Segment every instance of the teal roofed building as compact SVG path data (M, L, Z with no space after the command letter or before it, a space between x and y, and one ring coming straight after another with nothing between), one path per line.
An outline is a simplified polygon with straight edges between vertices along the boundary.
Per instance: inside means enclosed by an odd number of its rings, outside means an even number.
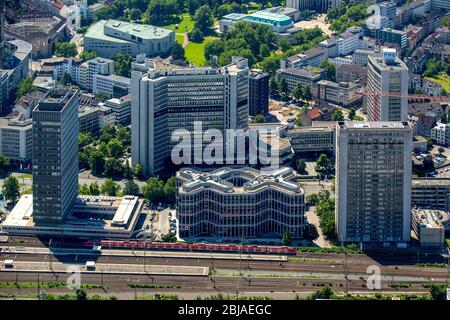
M219 22L220 30L221 32L225 32L231 29L236 23L240 21L244 21L248 23L257 24L267 25L271 31L277 34L277 36L286 36L288 37L300 31L300 29L294 27L294 22L290 16L284 15L266 11L259 11L248 15L236 13L232 13L224 16Z
M272 13L264 11L260 11L251 14L247 16L247 17L243 19L249 22L269 25L271 28L275 28L283 31L293 26L293 21L289 16Z

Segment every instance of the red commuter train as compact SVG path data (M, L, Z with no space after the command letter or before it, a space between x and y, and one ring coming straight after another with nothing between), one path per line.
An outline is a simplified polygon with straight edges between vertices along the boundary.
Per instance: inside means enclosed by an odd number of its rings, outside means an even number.
M195 243L191 244L185 243L146 242L144 241L126 241L104 240L90 240L85 243L86 247L91 247L100 246L105 248L120 249L136 249L157 250L161 251L165 250L191 252L206 252L229 253L261 254L271 254L294 255L296 254L296 249L291 247L281 246L246 245L226 244L213 244Z

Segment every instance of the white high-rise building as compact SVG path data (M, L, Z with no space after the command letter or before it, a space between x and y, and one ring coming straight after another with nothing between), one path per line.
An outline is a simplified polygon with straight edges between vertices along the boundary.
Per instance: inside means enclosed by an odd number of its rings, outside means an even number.
M409 77L408 68L402 60L396 56L396 50L384 48L382 56L369 56L368 59L367 107L368 121L407 121L408 111L408 98L407 100Z
M140 164L145 173L154 174L164 169L170 157L172 149L180 141L171 141L172 133L178 129L186 130L191 133L192 141L195 135L203 134L206 129L218 129L225 136L225 129L246 129L248 125L248 90L249 74L248 59L233 57L231 64L220 68L186 68L170 65L165 62L147 59L142 63L134 63L132 74L132 112L131 116L132 128L132 159L133 165ZM202 133L198 131L194 126L194 122L202 122Z
M410 240L411 224L411 188L412 166L411 162L412 140L412 128L407 122L342 122L337 125L336 148L336 228L339 242L367 242L372 244L390 242L401 242Z

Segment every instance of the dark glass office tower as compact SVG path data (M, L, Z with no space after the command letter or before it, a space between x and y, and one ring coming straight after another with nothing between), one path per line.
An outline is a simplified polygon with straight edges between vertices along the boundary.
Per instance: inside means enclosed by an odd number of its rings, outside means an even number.
M33 216L35 224L60 224L71 213L78 189L78 106L79 92L69 87L61 87L51 90L42 102L37 105L33 112L33 157L32 161L33 167Z

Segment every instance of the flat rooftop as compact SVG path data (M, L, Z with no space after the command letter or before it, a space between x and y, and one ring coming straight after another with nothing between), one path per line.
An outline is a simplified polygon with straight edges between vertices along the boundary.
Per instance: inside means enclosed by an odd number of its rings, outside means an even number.
M126 230L133 227L139 216L143 201L134 196L114 197L92 196L79 196L74 204L74 211L72 215L68 216L63 226L64 229L69 228L77 228L93 230L99 229L100 230ZM31 228L36 227L33 218L33 195L22 195L16 205L3 223L3 227L26 227Z
M223 193L246 194L257 192L265 188L277 189L283 192L293 194L301 194L304 192L299 185L291 180L294 176L292 168L287 167L283 167L270 171L253 169L248 167L235 169L235 168L224 167L211 172L206 172L198 171L192 168L186 168L182 169L177 172L177 178L182 181L182 185L178 190L179 193L189 193L197 191L204 188L211 189ZM238 177L246 181L242 186L238 186L231 182Z
M419 208L417 209L413 209L412 212L415 217L415 220L423 226L430 228L441 228L445 226L443 225L450 220L450 216L449 213L441 210L427 209L423 209Z
M105 28L107 28L128 34L139 38L148 40L165 38L174 31L167 29L145 24L137 24L123 21L115 20L101 20L96 23L90 26L87 32L86 31L85 37L94 38L102 40L120 43L127 43L133 40L130 39L128 40L113 36L105 34Z
M365 122L355 121L345 121L339 126L344 128L365 129L369 128L374 129L383 129L387 128L396 129L402 129L407 128L410 126L406 123L405 123L394 121Z

